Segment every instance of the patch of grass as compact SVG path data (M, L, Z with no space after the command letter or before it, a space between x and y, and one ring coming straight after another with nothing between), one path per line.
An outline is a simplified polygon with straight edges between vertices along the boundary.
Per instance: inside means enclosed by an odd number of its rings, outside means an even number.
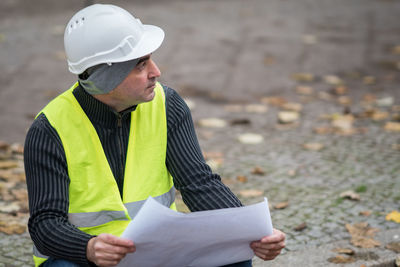
M400 201L400 195L396 196L394 198L395 201Z
M336 199L334 203L335 206L337 206L341 204L344 200L344 198L340 197Z
M359 193L363 193L367 191L367 186L365 185L362 185L358 186L355 190L355 192Z

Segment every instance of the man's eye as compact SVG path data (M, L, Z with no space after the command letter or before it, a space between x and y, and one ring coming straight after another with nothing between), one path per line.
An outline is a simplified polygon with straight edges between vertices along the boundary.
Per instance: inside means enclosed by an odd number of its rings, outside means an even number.
M146 62L144 61L140 63L137 65L137 68L141 70L144 69L145 65L146 67Z

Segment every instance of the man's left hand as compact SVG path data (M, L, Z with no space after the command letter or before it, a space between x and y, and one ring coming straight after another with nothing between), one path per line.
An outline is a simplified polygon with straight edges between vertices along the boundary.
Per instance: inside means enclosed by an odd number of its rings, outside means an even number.
M277 229L273 229L273 233L272 235L263 237L261 240L257 241L253 241L250 245L250 246L253 250L256 256L266 261L267 260L272 260L281 253L281 251L285 246L285 234Z

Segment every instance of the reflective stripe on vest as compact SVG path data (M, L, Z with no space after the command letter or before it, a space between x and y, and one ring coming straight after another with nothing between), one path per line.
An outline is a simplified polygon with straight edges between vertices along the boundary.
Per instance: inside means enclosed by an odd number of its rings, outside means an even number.
M131 113L131 121L128 146L127 150L122 199L116 182L95 129L75 98L72 91L79 84L77 83L50 103L40 112L45 114L49 122L57 132L62 142L67 162L70 181L69 190L69 221L83 231L92 235L97 235L101 233L110 233L116 235L120 235L148 197L151 196L166 206L174 208L174 190L172 178L165 166L167 138L167 123L165 109L165 98L162 86L158 82L155 90L155 96L152 101L139 104L135 111Z
M101 211L99 212L75 213L69 213L68 216L70 222L75 225L79 227L93 227L98 225L105 224L114 220L127 220L123 211ZM175 196L175 189L171 187L170 191L159 196L153 198L165 206L169 207L173 204ZM124 204L127 209L130 216L133 220L139 210L146 200L141 200L143 201L138 201Z

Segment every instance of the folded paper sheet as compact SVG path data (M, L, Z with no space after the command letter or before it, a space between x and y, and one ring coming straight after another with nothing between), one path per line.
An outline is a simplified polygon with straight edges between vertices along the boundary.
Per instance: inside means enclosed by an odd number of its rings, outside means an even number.
M244 207L186 213L180 213L167 208L152 198L148 198L134 220L132 220L122 235L122 237L132 240L136 246L136 252L129 254L120 262L119 267L143 266L150 267L154 266L175 267L198 266L218 266L250 259L255 255L249 246L251 241L258 240L265 236L272 234L272 225L267 198L262 202Z

